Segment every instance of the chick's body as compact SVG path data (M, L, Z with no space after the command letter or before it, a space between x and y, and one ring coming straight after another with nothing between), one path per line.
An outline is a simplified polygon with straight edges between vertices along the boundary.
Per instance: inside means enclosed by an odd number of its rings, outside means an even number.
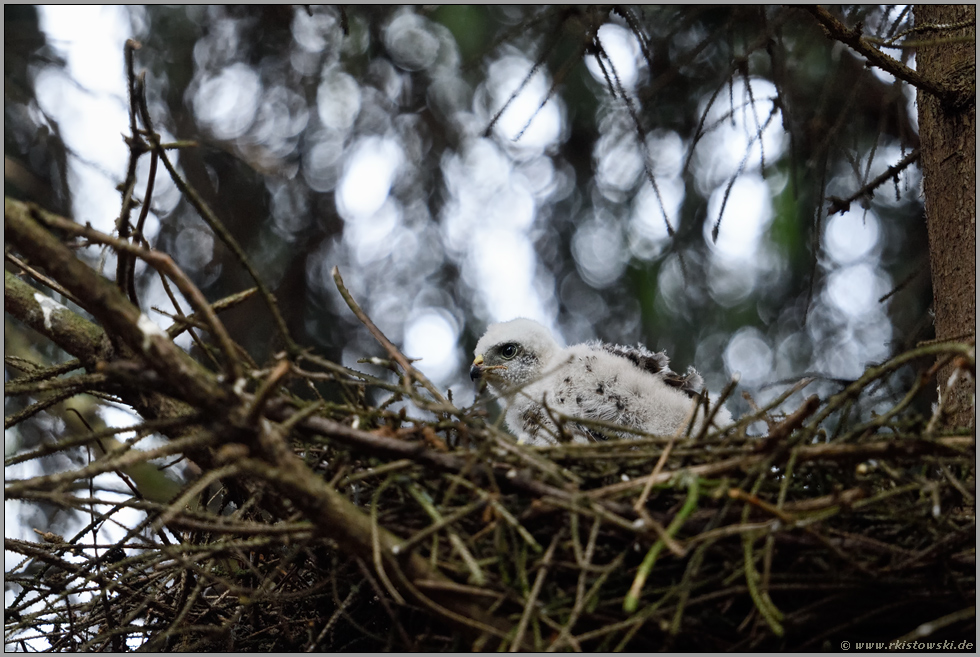
M520 441L535 444L552 444L566 438L581 442L632 435L573 421L561 422L562 432L555 420L562 416L607 422L659 435L669 435L686 426L696 411L695 431L704 417L703 409L697 408L700 377L691 369L684 378L669 370L667 355L650 352L641 347L621 347L595 342L561 348L546 328L531 320L517 319L490 326L478 343L470 378L484 380L505 404L505 422ZM719 409L716 424L730 423L730 417L724 409Z

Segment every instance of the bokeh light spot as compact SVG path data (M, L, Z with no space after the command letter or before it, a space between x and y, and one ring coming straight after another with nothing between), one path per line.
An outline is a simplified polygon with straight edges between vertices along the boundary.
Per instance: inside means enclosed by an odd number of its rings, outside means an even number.
M244 134L253 123L258 105L262 86L256 71L244 63L236 63L223 69L218 75L205 78L194 96L193 105L196 116L217 138L227 140L234 139Z
M441 310L429 309L409 321L405 334L404 352L408 357L422 359L414 365L433 381L443 381L452 377L459 365L459 352L457 348L459 329L455 321L449 314Z

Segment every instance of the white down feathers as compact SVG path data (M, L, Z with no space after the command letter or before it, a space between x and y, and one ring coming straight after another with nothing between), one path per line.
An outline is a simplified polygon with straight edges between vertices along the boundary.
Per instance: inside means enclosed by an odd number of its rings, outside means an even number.
M670 435L686 428L693 412L697 412L693 432L697 432L704 417L703 407L698 407L701 379L692 368L682 377L671 371L665 354L651 352L642 347L623 347L594 342L561 348L546 328L534 321L524 318L491 325L476 346L471 378L484 380L503 401L507 426L520 442L545 445L569 439L578 442L633 436L610 429L570 421L560 422L562 431L554 420L562 416L607 422L658 435ZM720 408L711 425L721 427L731 424L731 416L726 409Z

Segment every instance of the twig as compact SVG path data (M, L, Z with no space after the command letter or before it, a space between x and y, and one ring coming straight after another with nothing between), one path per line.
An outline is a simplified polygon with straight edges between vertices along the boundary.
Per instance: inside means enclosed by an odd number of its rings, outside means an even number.
M540 54L524 78L498 111L493 115L483 133L484 138L490 137L495 126L504 112L509 108L512 103L526 87L536 72L540 69L547 57L552 51L562 35L561 30L557 30L550 35L550 40L542 49ZM546 102L551 96L551 92L544 97ZM519 137L513 140L517 141Z
M524 610L514 635L509 651L514 653L521 648L528 623L547 574L556 548L561 536L559 531L553 538L543 558L530 592L524 606Z
M135 74L134 53L142 47L140 43L132 39L126 39L124 52L128 86L130 135L126 140L129 150L129 156L126 177L121 187L122 201L120 213L116 221L116 231L121 241L129 241L131 227L129 220L131 210L135 203L133 197L136 180L136 169L139 158L146 150L145 143L140 139L137 128L138 80ZM133 305L139 308L138 298L135 291L131 286L130 268L133 264L131 254L125 252L117 253L116 283ZM152 180L148 183L152 191ZM143 213L147 209L144 202Z
M710 110L721 91L730 82L733 75L747 64L750 55L766 47L772 39L772 35L784 23L788 21L791 16L790 12L786 11L778 15L768 23L766 32L760 35L754 42L750 44L740 56L734 58L725 73L721 84L717 86L709 99L701 116L682 168L682 175L686 175L694 155L694 151L700 140L706 134L705 125ZM710 40L705 41L710 44Z
M145 242L143 232L146 219L149 213L153 193L158 161L158 155L155 149L151 154L148 178L140 213L132 240L136 243ZM135 258L130 258L126 270L126 286L129 292L131 301L139 307L138 298L136 294L135 278Z
M83 226L33 206L24 206L32 217L48 226L85 238L92 241L109 245L121 252L128 252L141 258L156 269L167 274L200 314L205 318L225 357L226 372L232 383L242 377L236 352L230 337L209 303L197 287L175 264L168 254L148 249L108 236L88 226ZM9 211L9 206L17 202L9 200L5 209ZM5 217L9 219L11 212L5 211ZM140 330L145 337L145 331L141 326ZM144 336L138 344L145 342Z
M137 425L122 427L112 427L87 434L74 436L64 439L52 444L45 444L33 450L12 455L4 459L5 467L47 456L85 444L93 440L133 431L155 431L190 425L200 420L200 417L189 417L152 419L143 421Z
M764 445L760 447L760 452L773 448L777 445L803 424L803 422L819 408L820 402L819 396L812 395L803 402L800 407L775 426L771 426Z
M191 315L173 315L154 307L153 310L163 315L170 317L175 323L166 330L172 340L192 326L207 327L197 312ZM247 300L253 296L258 289L254 287L231 295L208 305L217 313L234 307Z
M5 356L4 360L7 365L27 373L23 376L14 378L13 381L25 382L30 381L40 381L60 376L82 367L81 362L77 359L72 359L63 363L49 367L40 367L24 359L14 356Z
M332 270L332 275L337 287L348 306L358 319L362 322L372 335L384 348L392 359L397 362L403 371L403 386L410 391L412 378L417 380L440 402L448 404L446 400L430 381L420 372L413 367L409 361L394 344L390 342L387 338L360 307L345 286L340 274L338 267L334 266Z
M57 489L79 479L87 479L103 473L124 469L128 466L175 454L181 454L190 449L203 447L214 442L215 437L207 433L199 433L175 439L163 446L151 450L141 451L130 450L118 455L114 450L107 453L105 457L79 469L25 479L8 479L5 483L4 494L7 499L17 499L39 489L44 490Z
M630 615L636 611L641 593L645 583L655 564L659 554L666 545L664 539L659 539L650 548L639 568L630 589L623 602L623 610ZM687 492L686 500L666 529L667 535L673 537L691 514L696 509L699 497L699 481L696 475L685 473Z
M192 186L180 176L167 155L156 134L151 134L150 138L164 165L177 187L209 226L235 255L258 287L272 315L275 323L290 355L294 356L300 353L301 349L291 336L279 309L275 297L262 280L240 246L229 231Z
M872 197L874 190L887 181L895 177L910 165L919 159L921 149L917 147L896 164L891 167L848 197L844 199L833 196L826 198L830 203L827 212L828 216L838 213L843 213L849 210L851 202L866 196Z
M803 462L816 461L825 459L842 460L880 458L902 454L910 456L935 453L955 453L959 450L968 449L973 443L973 436L948 436L931 441L919 440L906 440L899 442L891 440L860 444L835 444L805 445L798 448L798 461ZM756 465L765 459L767 455L746 455L689 467L685 470L704 479ZM645 486L648 480L644 478L618 483L585 492L588 497L598 499L624 493ZM664 472L656 477L654 484L666 483L676 476L678 472Z
M4 429L9 429L40 412L58 404L79 394L86 391L84 386L72 387L60 393L38 401L12 414L5 416Z
M442 518L413 535L397 548L396 554L400 554L412 549L422 541L450 525L460 520L471 513L482 509L486 507L488 503L488 499L479 499L466 506ZM404 463L404 461L396 462L397 463Z
M670 440L662 452L649 476L646 478L647 482L643 489L641 494L634 504L634 509L638 510L644 507L655 480L662 470L672 449L677 436L676 432L675 434L671 436Z
M945 105L956 106L960 101L959 94L939 82L927 78L876 48L863 37L860 27L851 29L847 27L824 8L818 5L800 7L812 14L830 37L847 45L868 59L869 63L922 90L936 97Z
M61 295L76 305L80 305L77 299L72 294L56 281L36 270L14 254L9 252L4 254L5 258L36 280L48 287L53 291Z
M457 551L470 574L470 581L477 586L483 586L486 582L486 577L477 561L455 531L448 529L446 533L453 548ZM444 527L448 527L448 524L433 503L430 497L417 485L410 482L407 486L407 491L419 504L434 522ZM398 546L398 553L402 552L404 546Z

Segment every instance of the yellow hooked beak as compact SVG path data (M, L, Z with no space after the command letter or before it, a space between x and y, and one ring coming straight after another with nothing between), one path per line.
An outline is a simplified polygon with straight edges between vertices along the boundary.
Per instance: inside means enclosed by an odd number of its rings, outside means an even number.
M490 370L505 370L508 368L503 365L484 366L484 358L482 354L479 354L474 360L470 370L470 378L474 381L481 379L484 373Z
M481 378L483 373L483 369L482 366L484 362L484 358L482 354L477 355L473 362L469 373L472 381L475 381Z

